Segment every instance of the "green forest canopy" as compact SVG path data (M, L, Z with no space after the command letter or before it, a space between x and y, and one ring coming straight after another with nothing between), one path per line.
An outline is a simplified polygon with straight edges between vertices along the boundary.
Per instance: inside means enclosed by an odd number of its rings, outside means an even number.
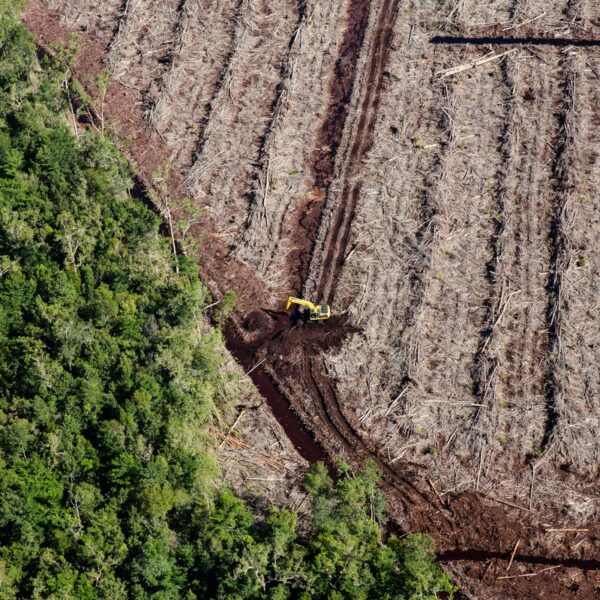
M234 403L238 382L220 368L226 360L221 332L205 324L204 307L211 301L194 264L184 257L174 258L159 231L159 218L130 194L133 171L108 137L92 128L76 139L69 125L65 67L57 60L37 59L33 41L19 22L15 4L0 0L0 425L0 598L112 599L407 598L435 598L437 592L453 589L435 563L431 539L421 535L383 540L384 509L375 467L368 463L360 473L344 472L335 487L322 464L311 467L304 483L313 505L305 526L299 529L297 513L274 507L266 515L256 516L241 501L221 486L207 428L227 405Z

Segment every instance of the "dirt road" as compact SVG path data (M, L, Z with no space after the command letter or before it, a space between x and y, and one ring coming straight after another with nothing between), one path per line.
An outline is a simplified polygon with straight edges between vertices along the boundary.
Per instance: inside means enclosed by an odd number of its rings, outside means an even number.
M600 391L598 321L600 270L594 249L600 232L598 137L599 123L600 23L592 0L558 0L550 4L519 0L404 3L400 0L323 2L250 0L106 3L32 0L25 20L43 45L78 30L84 42L76 72L91 88L102 69L110 74L110 86L95 110L132 145L125 147L149 184L156 170L170 173L168 189L174 207L185 194L201 210L202 220L189 224L188 236L200 241L198 256L205 280L216 293L235 289L239 304L228 334L230 349L244 363L305 459L344 457L353 464L369 458L379 463L396 528L428 531L437 539L440 556L468 592L483 598L590 598L599 590L598 481ZM335 316L316 327L294 323L279 312L289 293L331 303ZM509 574L505 571L517 540L521 541Z

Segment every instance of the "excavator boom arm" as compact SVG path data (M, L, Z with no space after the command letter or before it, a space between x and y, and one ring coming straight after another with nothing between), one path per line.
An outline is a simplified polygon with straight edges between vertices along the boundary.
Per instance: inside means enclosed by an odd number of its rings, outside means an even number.
M286 306L286 311L290 309L293 304L296 304L307 307L310 311L315 312L317 307L309 301L302 299L293 297L289 297Z

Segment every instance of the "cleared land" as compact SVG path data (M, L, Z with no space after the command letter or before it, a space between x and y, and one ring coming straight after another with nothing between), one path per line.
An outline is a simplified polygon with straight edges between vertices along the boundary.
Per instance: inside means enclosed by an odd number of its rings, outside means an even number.
M173 199L186 195L204 212L189 231L200 240L200 260L207 282L216 290L234 289L240 298L229 341L258 367L268 397L284 396L300 420L279 413L292 439L300 421L330 457L341 452L352 462L374 457L382 469L394 519L403 528L428 530L438 541L441 556L469 591L483 597L593 597L600 584L599 504L600 272L596 246L600 233L600 87L600 48L580 45L432 45L433 35L494 39L498 38L599 40L600 16L593 0L420 2L211 0L108 2L53 0L45 4L31 1L26 21L44 45L78 30L84 43L77 73L91 85L103 68L112 78L99 112L131 145L129 151L149 183L154 170L172 170L168 189ZM334 317L320 326L293 325L280 311L289 293L332 303ZM510 575L529 575L505 579L507 560L521 539ZM548 528L578 528L579 532L547 532ZM319 449L301 448L308 459Z

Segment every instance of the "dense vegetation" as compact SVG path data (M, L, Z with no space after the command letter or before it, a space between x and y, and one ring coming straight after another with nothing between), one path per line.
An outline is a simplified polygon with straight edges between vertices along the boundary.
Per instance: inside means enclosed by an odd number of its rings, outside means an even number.
M220 332L205 324L204 309L210 301L192 262L179 256L177 269L167 241L159 234L159 219L131 195L132 170L107 137L92 128L76 138L71 125L66 69L60 60L37 60L33 43L18 21L14 5L0 0L0 597L73 599L178 598L434 598L436 591L452 589L435 564L430 540L422 535L382 542L383 505L372 464L358 474L344 473L335 487L321 464L308 472L305 485L312 500L311 516L300 533L295 512L274 508L263 519L253 515L244 503L220 485L208 431L226 405L234 402L238 381L223 365L226 358Z

